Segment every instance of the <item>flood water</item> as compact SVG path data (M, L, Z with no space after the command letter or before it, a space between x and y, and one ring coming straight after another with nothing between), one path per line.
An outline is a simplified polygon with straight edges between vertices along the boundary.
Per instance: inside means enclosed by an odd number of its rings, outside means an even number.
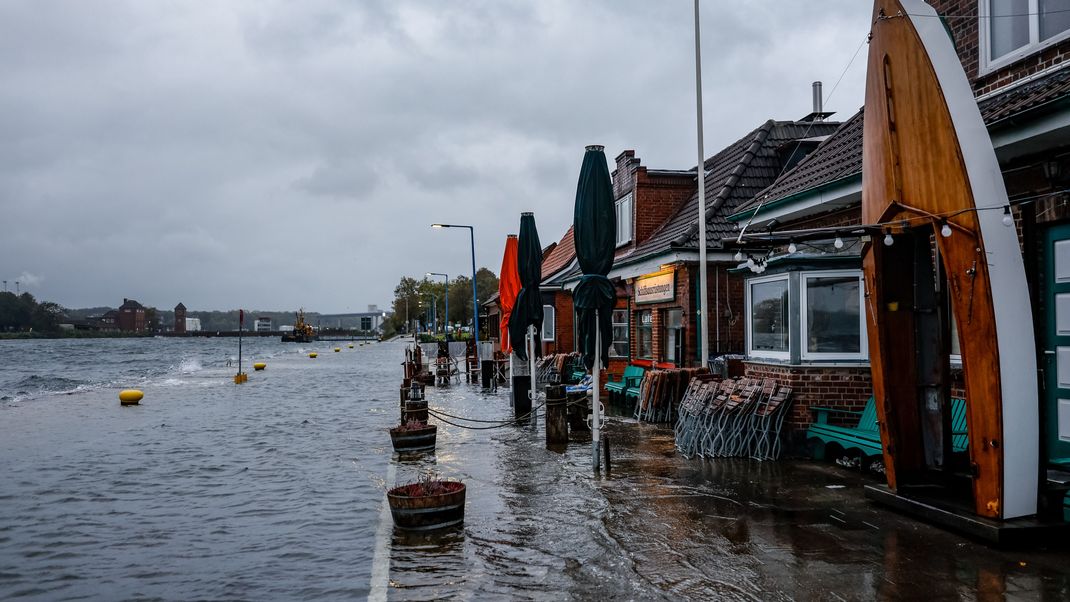
M631 599L1070 599L1070 556L1065 552L1002 552L875 507L863 500L861 486L874 481L851 470L810 462L695 461L674 454L672 430L620 418L610 421L614 465L608 476L592 476L589 437L575 439L564 453L545 450L543 424L474 430L440 424L436 453L401 458L392 452L386 429L396 424L404 343L369 344L348 349L344 343L286 344L266 339L245 341L245 362L265 361L269 366L238 387L231 382L235 339L118 339L112 340L0 341L0 599L241 599ZM386 486L411 481L426 471L466 481L468 497L464 526L435 535L411 536L393 530L384 502ZM492 393L461 383L428 391L430 406L455 415L491 420L511 418L507 389ZM147 394L140 407L119 407L117 391L137 386Z

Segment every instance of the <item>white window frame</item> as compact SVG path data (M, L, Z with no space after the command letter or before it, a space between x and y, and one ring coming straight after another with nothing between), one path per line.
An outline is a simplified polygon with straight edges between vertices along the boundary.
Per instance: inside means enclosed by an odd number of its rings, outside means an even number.
M629 243L634 239L634 192L630 192L615 201L615 211L617 226L617 230L615 234L615 246L619 247ZM622 205L628 203L628 227L622 234L622 219L621 221Z
M795 338L792 331L791 290L790 273L785 273L770 276L747 279L745 289L745 324L747 347L747 353L748 357L784 360L790 361L792 348ZM752 285L783 280L787 285L788 294L787 323L785 327L788 333L788 349L783 351L757 350L753 348L753 335L752 330L753 322L751 296Z
M799 271L800 279L799 283L800 297L799 309L800 325L799 338L801 342L800 351L800 358L804 360L868 360L868 337L866 320L865 297L865 287L862 270L845 269L844 270L808 271ZM860 344L858 353L831 352L809 352L807 343L808 339L808 311L807 302L808 280L825 277L841 277L853 275L858 277L859 284L859 330Z
M615 308L612 315L619 311L623 313L624 317L624 322L619 322L613 321L611 316L611 334L618 326L623 326L627 338L623 341L619 341L614 338L611 342L609 357L614 358L628 358L630 355L630 313L627 309L621 308ZM625 344L629 351L623 355L619 355L615 354L615 344L620 342Z
M547 342L555 342L556 324L556 308L552 305L544 304L543 308L542 341ZM549 324L549 334L547 334L547 328Z
M995 59L990 59L991 39L991 0L978 0L979 54L979 75L986 75L1050 46L1054 45L1070 37L1070 30L1065 31L1047 40L1040 41L1040 25L1039 0L1029 0L1029 41L1023 46Z

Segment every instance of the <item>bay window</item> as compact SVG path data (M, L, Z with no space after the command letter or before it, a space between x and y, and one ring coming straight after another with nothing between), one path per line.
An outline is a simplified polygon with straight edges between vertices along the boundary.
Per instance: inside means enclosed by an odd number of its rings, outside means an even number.
M868 352L862 272L857 269L804 270L747 279L745 291L747 353L750 357L787 361L792 363L834 361L866 361Z

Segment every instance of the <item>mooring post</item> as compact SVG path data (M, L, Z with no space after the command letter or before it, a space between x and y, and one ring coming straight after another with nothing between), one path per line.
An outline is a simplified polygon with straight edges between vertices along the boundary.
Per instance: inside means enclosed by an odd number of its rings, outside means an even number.
M481 370L482 384L482 389L488 389L492 387L493 374L494 370L494 360L483 359L480 366Z
M546 446L567 444L568 440L567 401L564 385L554 384L547 386L546 391L545 419L546 437Z

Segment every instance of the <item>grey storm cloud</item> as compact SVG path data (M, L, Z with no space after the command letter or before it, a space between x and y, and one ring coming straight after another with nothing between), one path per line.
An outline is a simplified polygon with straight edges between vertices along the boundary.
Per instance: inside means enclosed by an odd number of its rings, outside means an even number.
M116 305L126 296L158 307L291 309L301 306L330 313L387 304L398 278L432 271L462 274L469 270L468 238L463 232L429 230L432 221L475 225L478 263L497 271L506 234L516 231L521 211L535 211L543 242L558 240L571 220L575 185L584 144L603 143L610 157L630 148L650 167L685 169L695 164L693 30L691 1L329 1L135 2L103 1L7 1L0 6L0 278L24 281L34 295L72 307ZM846 118L863 103L864 53L843 73L869 29L868 2L829 0L821 3L751 0L703 3L703 66L707 156L769 118L795 119L810 111L810 82L824 79L826 92L844 75L828 108Z

